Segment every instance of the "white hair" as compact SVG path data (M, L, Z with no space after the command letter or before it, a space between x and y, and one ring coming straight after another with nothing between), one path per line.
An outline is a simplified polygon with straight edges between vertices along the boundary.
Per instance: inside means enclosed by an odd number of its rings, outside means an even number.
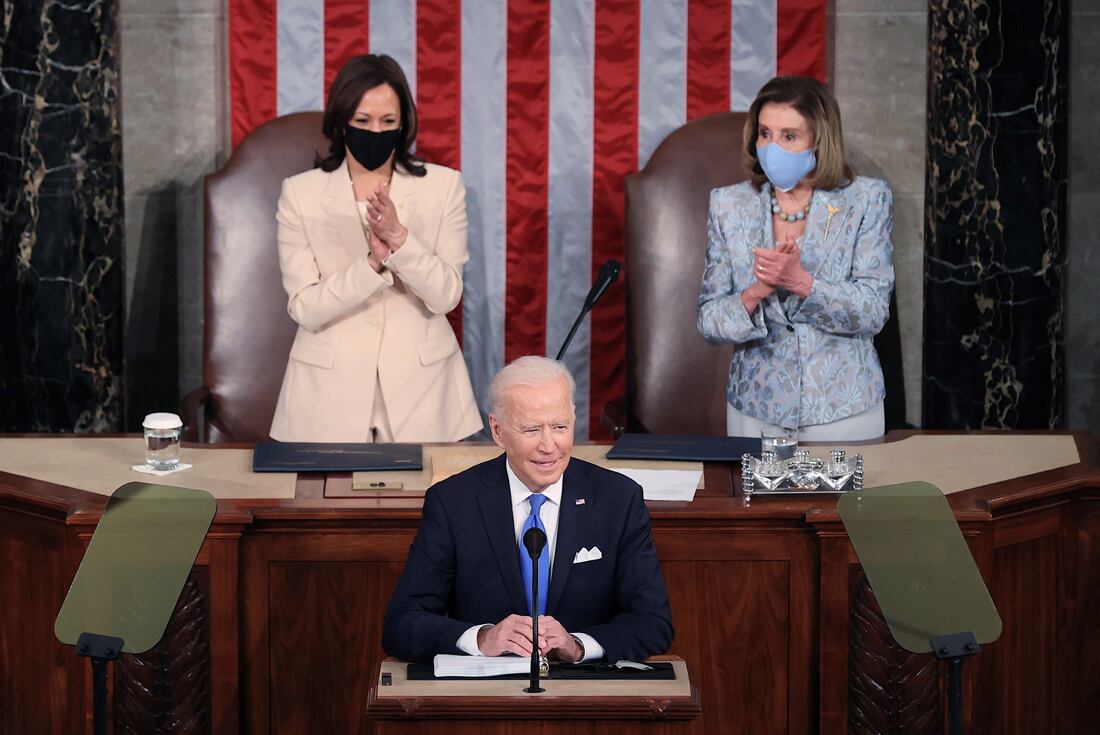
M490 411L498 416L502 413L506 396L509 390L517 386L536 386L559 379L564 379L569 387L570 404L575 409L575 380L564 363L542 356L529 355L518 358L507 365L496 374L489 387Z

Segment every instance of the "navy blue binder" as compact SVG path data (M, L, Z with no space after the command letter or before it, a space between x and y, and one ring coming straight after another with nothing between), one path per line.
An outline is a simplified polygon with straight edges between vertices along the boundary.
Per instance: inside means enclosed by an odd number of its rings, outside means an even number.
M761 438L631 433L622 435L609 452L606 458L616 460L630 459L637 460L739 462L744 453L759 455L761 448Z
M317 443L268 441L255 444L252 468L254 472L344 472L367 471L419 470L423 468L422 446L418 444L352 443Z

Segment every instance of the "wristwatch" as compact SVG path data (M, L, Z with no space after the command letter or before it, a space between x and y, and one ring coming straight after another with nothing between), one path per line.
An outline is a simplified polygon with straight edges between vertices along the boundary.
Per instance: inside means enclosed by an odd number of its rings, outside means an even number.
M583 643L579 637L574 634L570 634L575 642L581 653L580 657L577 662L583 661L585 656L585 647Z

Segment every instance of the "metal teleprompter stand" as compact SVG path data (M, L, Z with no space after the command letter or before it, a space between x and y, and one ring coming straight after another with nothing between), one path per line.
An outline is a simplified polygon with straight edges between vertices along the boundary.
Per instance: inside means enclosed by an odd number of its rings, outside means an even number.
M980 652L979 642L987 645L999 638L1003 624L943 492L925 481L873 488L841 495L837 508L893 638L906 650L916 653L932 653L947 665L949 732L953 735L963 734L962 665L965 659Z
M93 672L93 734L107 735L107 665L122 653L140 654L154 647L163 635L217 508L214 498L205 491L142 483L127 483L113 493L95 531L54 625L55 635L63 643L73 645L76 654L90 658Z

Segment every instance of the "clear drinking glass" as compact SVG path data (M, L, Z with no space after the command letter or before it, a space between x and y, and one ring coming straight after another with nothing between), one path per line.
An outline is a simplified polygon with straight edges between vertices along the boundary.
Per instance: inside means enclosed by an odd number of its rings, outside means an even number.
M143 422L143 429L145 445L145 464L151 469L159 471L173 470L178 468L182 427L182 422L179 416L173 413L153 413L146 416Z
M780 461L792 459L799 443L797 429L768 425L761 428L761 448L762 452L770 451L775 453L776 459Z

